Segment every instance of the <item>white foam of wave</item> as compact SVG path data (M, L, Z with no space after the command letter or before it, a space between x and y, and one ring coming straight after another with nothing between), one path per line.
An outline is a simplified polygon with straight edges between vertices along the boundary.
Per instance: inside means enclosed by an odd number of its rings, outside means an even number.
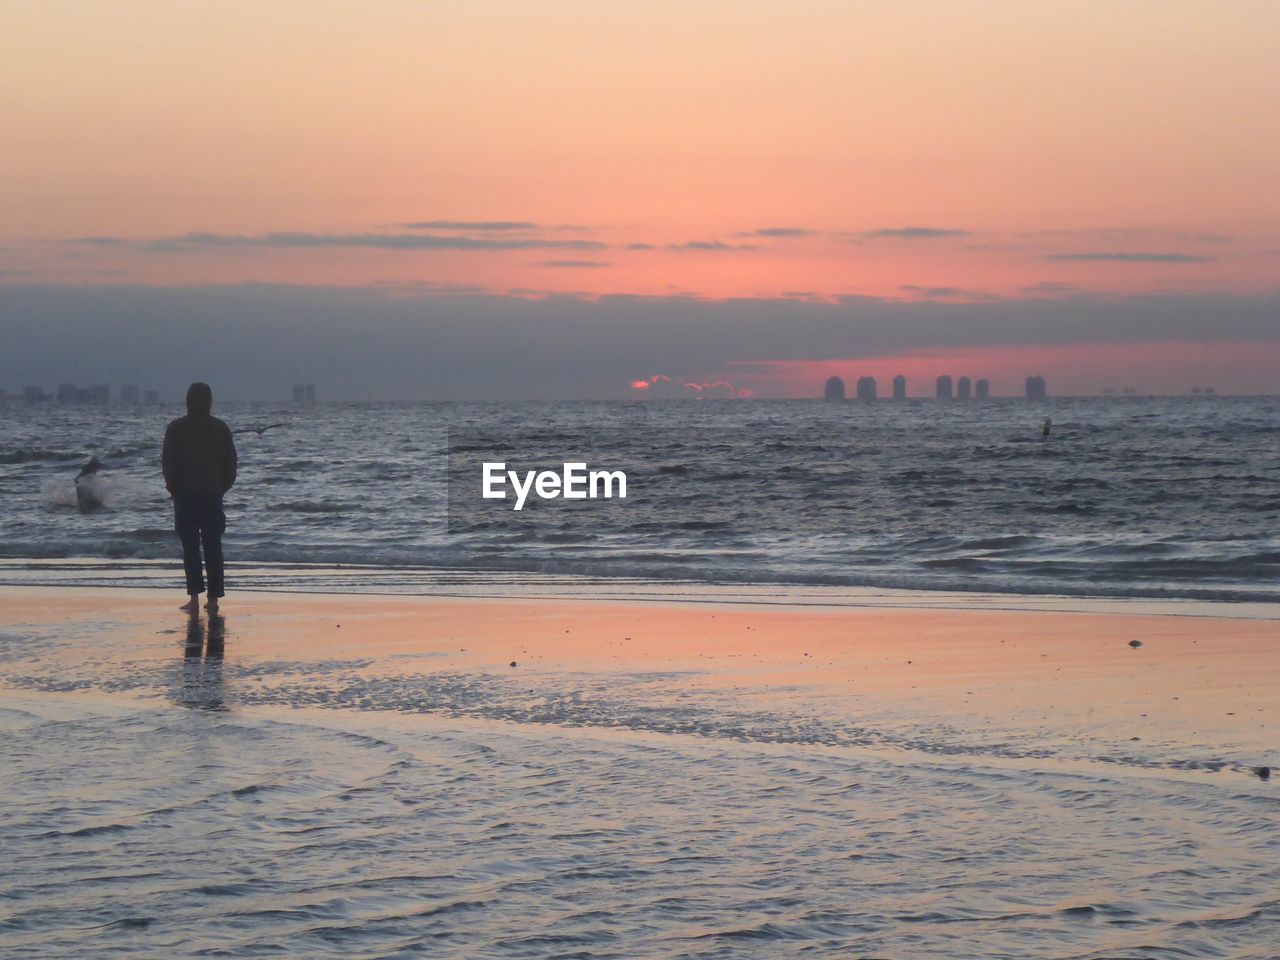
M132 478L109 474L99 474L75 479L50 478L41 483L41 500L46 507L56 509L66 508L79 509L81 505L77 490L77 483L85 490L93 505L111 508L118 506L140 487L138 482Z

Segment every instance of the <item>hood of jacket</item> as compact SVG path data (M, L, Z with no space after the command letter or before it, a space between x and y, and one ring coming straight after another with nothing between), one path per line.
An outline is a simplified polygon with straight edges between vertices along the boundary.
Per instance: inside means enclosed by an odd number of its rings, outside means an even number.
M188 414L197 415L210 415L212 407L212 391L208 384L201 382L191 383L186 396L186 405Z

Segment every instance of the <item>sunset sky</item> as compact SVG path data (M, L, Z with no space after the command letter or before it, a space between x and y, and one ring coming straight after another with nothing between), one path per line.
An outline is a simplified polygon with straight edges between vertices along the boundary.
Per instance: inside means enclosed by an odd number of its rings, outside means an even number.
M1181 393L1213 376L1220 390L1280 392L1280 56L1280 3L1259 2L791 2L333 2L75 2L0 0L0 324L29 335L0 367L0 388L16 389L27 376L147 379L146 329L126 324L138 363L124 371L102 353L55 356L34 331L93 324L91 288L134 317L220 316L251 309L263 284L322 313L345 310L365 337L409 322L416 303L424 336L448 354L455 308L537 325L566 301L583 323L640 325L599 343L601 375L573 383L550 361L551 396L627 396L630 381L660 374L774 397L816 394L826 372L912 375L915 394L938 372L991 377L997 390L1014 391L1027 372L1045 373L1054 392L1094 392L1108 386ZM733 305L818 318L791 337L724 335L715 351L682 349L671 319L732 325ZM350 396L376 396L375 382L344 377L307 355ZM649 325L670 347L626 362ZM919 326L915 340L889 335L902 316ZM988 306L1003 318L998 337L977 320ZM508 363L496 332L489 373ZM241 377L237 390L265 396L268 385ZM455 363L475 362L478 352L459 348ZM407 380L390 393L415 395ZM639 298L646 310L617 310Z

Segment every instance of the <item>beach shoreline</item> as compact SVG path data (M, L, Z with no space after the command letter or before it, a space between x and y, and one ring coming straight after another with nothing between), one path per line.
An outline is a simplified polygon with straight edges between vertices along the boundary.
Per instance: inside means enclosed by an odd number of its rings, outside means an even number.
M1170 614L743 603L232 593L221 617L183 615L174 591L108 588L0 587L0 757L14 773L1 840L13 853L14 879L0 945L34 957L111 952L129 956L282 953L328 955L359 939L360 956L410 954L429 941L440 957L597 955L602 956L783 956L803 942L824 955L1024 957L1030 939L1038 956L1139 957L1184 955L1188 935L1208 954L1260 957L1261 930L1274 921L1276 782L1256 773L1276 761L1277 621Z
M864 726L876 717L906 743L912 728L945 727L956 742L1001 729L1031 751L1087 743L1094 754L1114 754L1127 744L1183 745L1193 764L1243 768L1268 762L1279 718L1271 696L1280 679L1280 625L1266 617L1230 618L1215 615L1215 605L1173 605L1174 612L1149 612L1151 605L1137 600L1131 613L1114 600L1094 609L990 606L991 598L932 598L937 605L902 606L900 598L847 606L712 599L694 601L277 593L252 591L232 596L219 620L224 662L248 676L264 664L359 663L364 674L380 671L405 686L409 677L479 677L504 685L529 682L561 689L575 679L590 687L620 680L632 686L654 672L679 678L680 691L749 700L765 713L796 711ZM91 648L104 669L138 673L163 669L198 630L205 637L212 622L204 612L196 622L177 610L173 592L148 589L1 587L0 634L30 629L57 640L58 655L39 659L38 672L73 675L82 650ZM393 700L386 709L430 714L445 708L430 698ZM546 716L573 725L616 724L616 716ZM450 702L448 712L483 715L482 705ZM657 684L652 705L658 713L674 691ZM251 700L265 701L271 684L263 679Z

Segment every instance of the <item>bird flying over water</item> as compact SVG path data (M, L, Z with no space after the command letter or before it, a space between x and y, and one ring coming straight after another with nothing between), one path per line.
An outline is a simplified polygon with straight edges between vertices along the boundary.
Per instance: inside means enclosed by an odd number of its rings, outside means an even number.
M284 421L276 423L252 427L240 428L230 431L234 434L255 433L261 437L266 430L287 425Z

